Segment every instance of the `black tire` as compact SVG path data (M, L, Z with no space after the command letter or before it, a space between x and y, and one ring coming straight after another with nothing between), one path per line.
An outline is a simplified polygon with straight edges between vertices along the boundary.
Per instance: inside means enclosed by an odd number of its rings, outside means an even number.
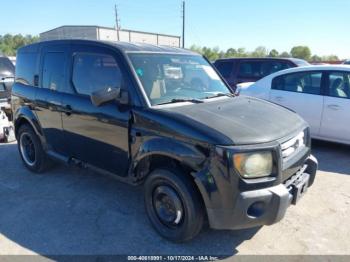
M145 184L145 205L147 213L152 225L161 236L173 242L182 242L187 241L195 237L201 230L203 226L205 214L202 200L192 179L178 170L162 169L156 169L147 177ZM164 211L164 209L168 210L169 212Z
M48 169L47 168L51 166L52 162L44 151L41 143L39 138L34 131L31 126L25 124L20 126L17 137L18 139L18 149L22 160L27 169L35 173L41 173ZM29 145L25 143L31 143ZM29 150L27 146L31 148Z

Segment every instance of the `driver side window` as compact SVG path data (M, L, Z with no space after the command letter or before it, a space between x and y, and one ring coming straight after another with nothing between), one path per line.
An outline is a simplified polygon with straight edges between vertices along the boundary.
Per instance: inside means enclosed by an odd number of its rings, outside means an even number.
M114 57L110 55L104 54L77 53L74 58L72 81L77 92L77 93L90 96L93 92L110 87L115 88L121 87L122 83L122 75L118 64Z

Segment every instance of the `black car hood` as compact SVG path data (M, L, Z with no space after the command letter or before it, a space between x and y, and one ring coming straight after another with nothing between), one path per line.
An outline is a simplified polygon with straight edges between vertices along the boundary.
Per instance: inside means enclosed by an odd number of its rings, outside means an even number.
M177 119L182 118L187 122L192 121L192 126L196 129L206 127L208 132L212 133L214 132L223 136L222 143L225 144L244 145L262 143L274 141L290 135L297 131L307 127L306 122L295 113L287 109L272 103L262 100L249 97L242 96L238 97L226 98L212 100L208 100L203 103L160 109L175 114Z

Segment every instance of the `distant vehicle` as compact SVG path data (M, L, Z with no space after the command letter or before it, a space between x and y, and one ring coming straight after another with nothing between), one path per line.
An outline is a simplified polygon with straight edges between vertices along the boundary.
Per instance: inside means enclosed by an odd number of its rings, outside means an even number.
M329 63L323 62L312 62L311 65L331 65Z
M4 111L0 110L0 142L11 142L15 140L14 130L13 125L9 120L7 116Z
M15 65L16 65L16 56L10 56L8 57L11 62Z
M286 107L294 111L300 115L309 123L311 130L311 136L318 139L342 143L346 144L350 144L350 67L342 65L330 65L326 66L314 66L299 68L294 68L278 72L268 76L247 87L242 87L238 92L242 95L252 96L264 99Z
M237 84L249 82L255 82L264 77L275 72L293 67L306 66L311 65L304 60L300 59L292 58L229 58L227 59L219 59L214 62L214 65L223 77L231 87L235 90L237 86Z
M273 224L281 220L289 206L297 203L314 181L318 162L311 154L311 143L308 124L298 115L280 106L258 99L236 96L216 72L210 63L200 55L187 50L146 44L135 44L120 42L102 42L78 40L63 40L37 43L18 49L16 72L16 81L12 91L12 106L19 153L25 166L33 172L43 172L52 159L91 168L101 173L107 174L133 185L144 185L144 199L147 214L153 226L163 237L176 242L188 240L196 236L207 220L212 229L239 229Z
M343 64L348 65L350 65L350 58L349 60L345 60L343 63Z
M0 56L0 110L5 110L6 114L10 114L10 105L11 89L14 82L15 67L12 63L8 58L4 56Z

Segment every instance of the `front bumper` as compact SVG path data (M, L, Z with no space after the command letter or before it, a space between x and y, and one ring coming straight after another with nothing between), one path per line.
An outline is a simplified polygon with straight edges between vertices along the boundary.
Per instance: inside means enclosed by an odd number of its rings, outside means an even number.
M306 189L312 185L315 178L318 165L316 158L311 155L305 162L305 164L297 173L282 184L267 188L242 192L237 198L233 209L215 209L207 208L207 211L210 227L214 229L240 229L273 224L281 220L284 216L288 207L292 204L295 204L306 191Z

